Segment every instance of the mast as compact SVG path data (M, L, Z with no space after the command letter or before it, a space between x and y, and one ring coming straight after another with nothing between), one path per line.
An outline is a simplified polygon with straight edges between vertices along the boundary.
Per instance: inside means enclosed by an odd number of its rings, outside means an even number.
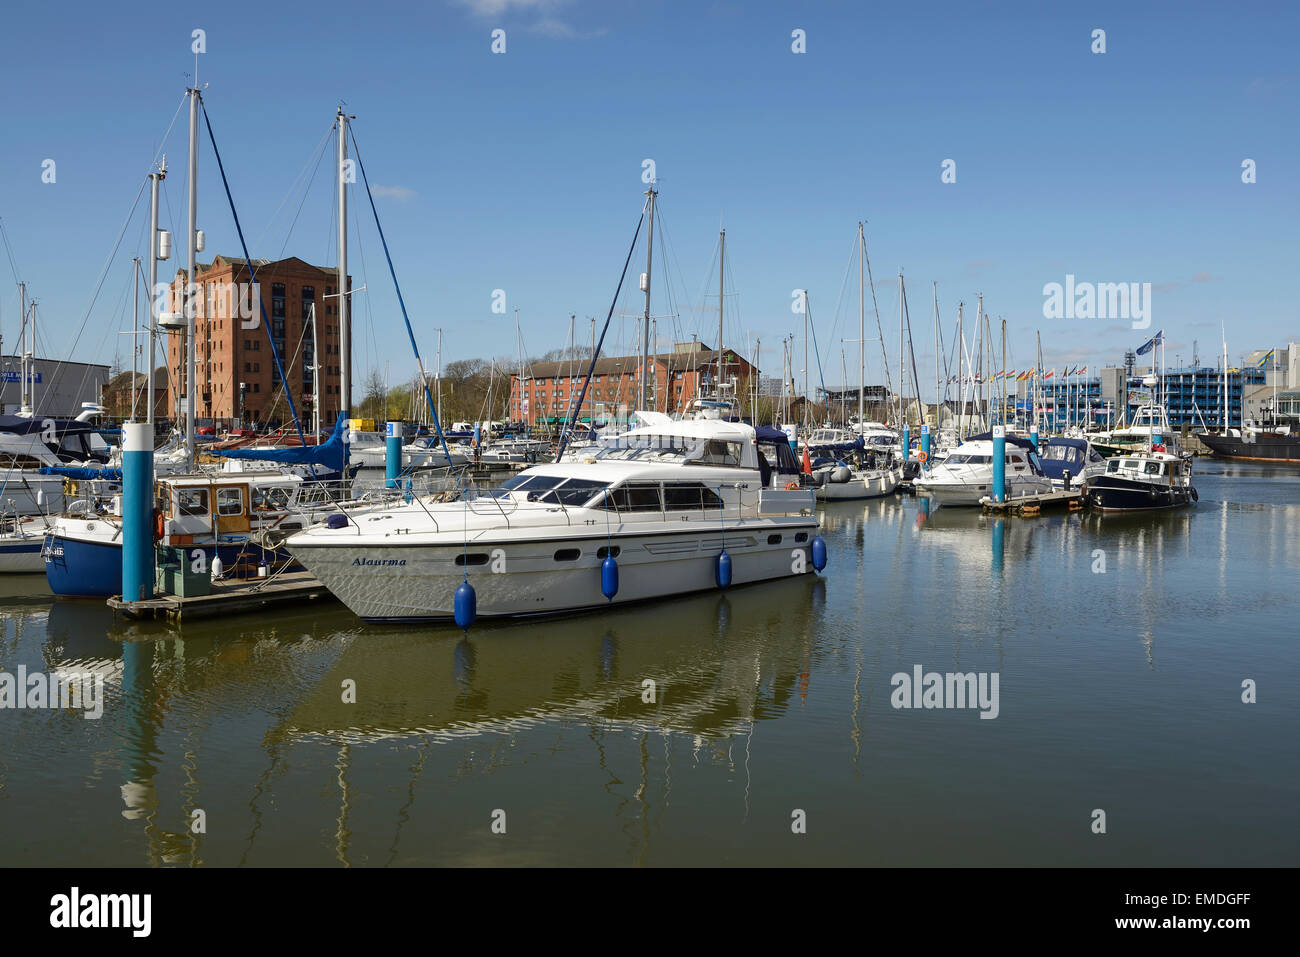
M311 304L312 347L313 362L312 367L313 409L313 432L319 444L320 438L320 427L319 360L316 304L313 300Z
M724 305L725 247L725 229L721 229L720 234L719 280L719 306L718 329L716 360L716 370L715 395L720 401L722 397L721 383L722 383L723 357L722 353Z
M650 309L652 268L653 236L655 213L655 199L657 192L652 184L646 194L648 198L648 224L646 266L644 290L645 302L642 335L642 350L640 366L640 385L638 399L638 409L646 409L649 392Z
M132 369L131 392L132 400L129 415L129 420L134 422L135 402L137 394L138 343L137 338L139 331L138 295L140 279L140 259L136 256L133 260L133 326L131 338L132 360Z
M859 348L859 386L858 423L859 431L863 429L864 422L865 386L865 280L864 276L865 246L863 224L860 220L858 224L860 285L859 332L858 342Z
M936 419L935 428L936 434L942 426L942 410L943 404L940 389L940 344L939 311L937 299L937 281L932 282L934 301L935 337L935 381L936 391L935 395L936 401Z
M149 303L147 389L148 394L146 422L152 427L156 421L154 404L157 326L156 294L159 253L158 203L160 182L166 177L166 158L164 154L158 169L149 174L151 185L150 216L150 237L148 263L148 283L147 294Z
M1041 343L1041 331L1036 331L1037 341L1037 373L1035 377L1034 400L1034 412L1033 425L1037 431L1038 426L1038 417L1041 400L1041 372L1042 366Z
M337 112L338 162L337 182L338 192L338 235L339 257L338 261L339 321L340 385L341 411L345 416L350 416L352 400L351 369L350 291L348 287L347 182L347 134L349 117L339 105Z
M1002 424L1005 428L1006 422L1006 403L1007 399L1006 386L1006 321L1004 317L1001 321L1001 339L1002 353L1001 382Z
M20 335L19 339L20 357L20 414L29 417L32 413L29 392L29 378L27 354L27 322L28 310L26 297L25 282L19 280L20 300Z
M965 410L965 382L963 368L964 364L965 348L963 324L963 318L964 302L959 301L959 310L957 330L958 334L958 388L957 437L959 443L963 437L963 425Z
M436 373L435 382L437 391L436 410L439 423L443 421L442 417L441 396L441 359L442 329L438 327L436 366Z
M906 422L904 391L905 386L904 343L904 316L903 293L903 275L900 268L899 277L899 327L900 331L899 350L899 365L900 383L898 393L898 428L902 427ZM905 458L908 450L904 450Z
M197 306L194 298L198 288L196 273L197 233L197 191L198 157L197 143L199 90L192 87L189 91L190 101L189 124L188 191L188 215L187 219L188 237L187 278L184 300L185 304L183 342L185 349L185 416L186 422L185 445L187 461L192 469L195 462L196 358L197 320Z
M804 422L807 427L811 421L810 392L809 329L810 298L807 289L803 290L804 298L804 374Z

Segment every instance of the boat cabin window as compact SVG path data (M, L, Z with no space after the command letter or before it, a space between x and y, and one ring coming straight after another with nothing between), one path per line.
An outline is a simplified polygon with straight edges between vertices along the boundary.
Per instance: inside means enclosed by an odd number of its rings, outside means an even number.
M1123 468L1127 470L1132 470L1136 471L1139 467L1138 461L1133 460L1123 460Z
M204 488L192 488L180 487L175 490L176 514L180 516L206 516L208 512L208 490Z
M1119 471L1120 463L1118 460L1111 460L1107 462L1107 473L1115 473Z
M1154 461L1149 461L1144 464L1144 473L1148 475L1157 475L1161 474L1161 463Z
M216 489L217 515L222 516L234 516L243 514L243 497L241 488L233 487Z
M618 511L636 512L657 511L661 510L659 483L630 483L615 488L608 492L602 500L595 504L596 507Z
M288 509L291 497L289 488L275 486L273 487L259 487L251 489L252 510L257 511L283 511Z
M987 464L991 463L992 459L991 455L984 455L961 453L952 453L945 459L944 464Z
M699 483L664 483L663 490L665 510L693 510L722 508L723 502L716 492Z

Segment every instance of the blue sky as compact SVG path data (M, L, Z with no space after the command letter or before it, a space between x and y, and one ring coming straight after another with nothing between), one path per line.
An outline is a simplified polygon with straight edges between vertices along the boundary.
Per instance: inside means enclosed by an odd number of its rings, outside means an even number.
M329 160L302 186L339 100L346 100L372 183L386 187L377 201L422 350L430 358L441 326L444 359L515 354L514 308L530 354L565 345L571 312L585 341L592 316L605 316L643 200L642 160L656 161L669 266L657 261L654 308L661 338L715 337L717 227L728 231L727 345L761 335L765 371L780 372L779 338L803 327L790 308L792 289L809 288L827 384L839 382L841 338L857 337L856 274L845 280L859 218L864 220L891 362L897 351L897 271L905 271L921 381L933 380L932 280L949 340L959 299L1008 320L1013 367L1026 368L1041 330L1046 364L1112 364L1148 336L1117 320L1043 318L1046 282L1151 282L1153 327L1167 332L1168 358L1217 355L1222 321L1232 356L1299 336L1296 296L1300 67L1292 49L1300 8L1291 4L905 4L547 0L434 0L421 4L324 2L303 5L226 3L183 11L165 5L133 13L107 4L21 5L7 12L1 89L0 216L44 323L43 351L103 362L128 353L124 305L132 255L143 255L147 207L139 206L88 319L97 281L192 71L191 30L207 31L199 76L254 257L293 255L324 266L336 262ZM352 275L369 288L357 304L355 378L387 363L394 381L415 368L363 194L354 195ZM240 252L210 150L203 138L199 220L209 240L201 259ZM170 168L163 213L183 264L185 125L182 113L166 143ZM18 307L10 266L0 258L0 331L12 348ZM617 312L638 313L639 250ZM631 348L632 319L615 319L608 350ZM870 344L868 379L880 380L879 345ZM507 315L491 313L492 290L506 290ZM506 30L506 53L492 54L492 29ZM40 182L44 159L56 160L56 183ZM956 161L956 183L940 182L943 160ZM1256 161L1257 183L1240 181L1245 158ZM806 53L792 53L792 30L806 31ZM1096 28L1106 30L1106 53L1090 52ZM848 344L849 382L856 382L856 344Z

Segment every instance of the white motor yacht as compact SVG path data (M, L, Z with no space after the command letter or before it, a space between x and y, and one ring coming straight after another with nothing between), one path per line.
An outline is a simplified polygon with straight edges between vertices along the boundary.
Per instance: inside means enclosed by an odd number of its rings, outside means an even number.
M778 432L769 455L760 454L761 437L748 425L717 420L674 421L662 413L641 413L644 425L616 437L597 452L524 470L488 494L445 503L424 498L354 516L333 515L328 523L293 535L287 549L360 618L381 621L445 620L455 617L458 589L470 585L479 617L504 617L562 613L805 574L825 560L813 492L792 469L793 463L785 437Z

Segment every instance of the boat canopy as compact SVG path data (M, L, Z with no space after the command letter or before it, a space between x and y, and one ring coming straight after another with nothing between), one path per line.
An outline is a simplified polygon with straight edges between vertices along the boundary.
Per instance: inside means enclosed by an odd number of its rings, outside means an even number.
M43 466L38 471L41 475L55 475L78 480L86 480L101 479L119 482L122 478L122 470L118 468L98 468L55 466Z

